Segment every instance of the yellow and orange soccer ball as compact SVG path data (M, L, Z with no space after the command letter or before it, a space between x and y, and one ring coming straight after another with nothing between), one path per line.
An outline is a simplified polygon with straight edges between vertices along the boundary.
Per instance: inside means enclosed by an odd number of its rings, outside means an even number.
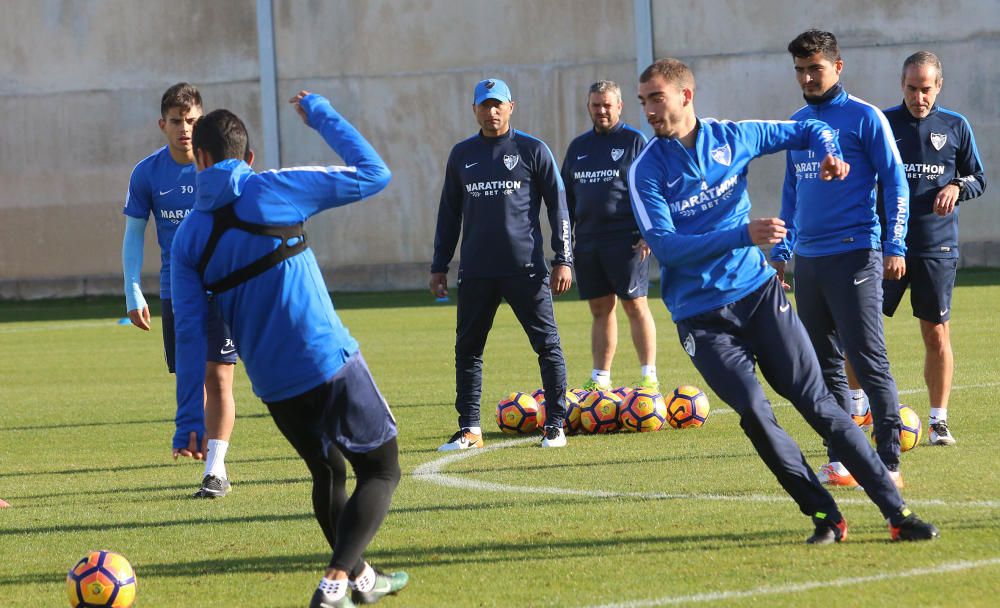
M566 434L572 435L580 432L581 428L580 423L580 401L576 394L567 389L565 397L565 406L566 410L563 427ZM544 427L547 416L547 408L543 389L538 389L533 394L538 402L537 426L540 430Z
M683 385L676 388L670 396L667 405L667 422L674 428L681 429L701 427L708 418L710 410L708 397L699 388L689 385Z
M919 444L922 437L922 424L919 416L911 406L901 404L899 407L899 415L901 424L899 434L900 451L905 452L914 448ZM876 445L874 428L871 434L872 445Z
M620 413L621 426L625 431L638 432L650 432L660 430L666 422L667 414L666 404L661 394L655 391L638 388L626 394Z
M119 554L109 551L102 550L91 552L77 562L68 573L66 581L66 590L70 605L74 608L128 608L133 605L136 595L136 578L132 567L126 558Z
M531 394L519 392L513 392L497 403L496 416L497 425L502 432L508 434L529 434L535 432L538 427L537 415L539 404Z

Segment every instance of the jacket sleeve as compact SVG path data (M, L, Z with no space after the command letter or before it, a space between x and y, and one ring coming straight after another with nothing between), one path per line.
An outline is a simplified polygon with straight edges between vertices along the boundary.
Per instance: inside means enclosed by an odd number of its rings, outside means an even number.
M985 170L980 158L971 126L963 116L962 123L964 128L956 161L957 176L963 183L959 197L959 201L965 201L981 196L985 190L986 184Z
M282 199L299 211L304 220L323 210L352 203L374 195L384 189L392 177L387 166L368 141L345 119L334 109L328 100L318 94L310 94L301 101L310 126L318 131L327 143L345 162L346 166L304 167L284 169L274 172L265 172L270 193Z
M750 120L737 122L742 142L754 157L773 153L783 150L795 150L812 149L821 160L828 154L843 158L838 139L833 129L824 122L814 119L807 119L802 121L762 121Z
M909 213L909 187L898 149L895 144L891 127L883 113L876 108L872 108L873 115L865 117L867 124L865 128L870 134L864 138L868 156L875 170L882 189L884 200L886 234L883 235L883 253L888 256L905 256L906 250L905 242Z
M122 258L124 281L124 292L126 300L126 311L141 310L147 305L141 290L141 272L143 261L144 236L148 219L126 215L126 219L122 250Z
M455 157L455 151L453 148L446 165L444 182L439 204L434 243L434 249L431 267L431 273L447 273L461 234L464 195Z
M551 231L551 245L555 254L552 263L556 265L572 266L573 261L571 227L566 197L566 190L551 150L544 143L539 147L534 178L547 208L547 213Z
M773 246L769 256L772 261L786 261L790 259L795 246L796 238L795 213L797 204L797 180L791 155L787 153L785 178L783 183L781 207L779 217L785 222L786 236L782 241Z
M669 267L683 266L702 259L715 258L729 251L752 245L746 224L727 229L711 231L700 234L677 234L663 190L663 184L666 174L664 164L648 152L632 164L629 173L631 203L642 235L661 265Z
M175 323L176 359L176 389L177 407L173 445L175 449L188 447L189 432L196 432L199 446L205 432L204 409L204 383L205 373L208 299L197 268L198 259L192 248L192 224L190 215L178 229L173 240L171 251L171 292Z
M561 177L566 190L566 200L567 210L570 221L571 227L575 228L576 220L576 205L575 192L573 184L571 160L574 155L572 142L567 149L561 169Z

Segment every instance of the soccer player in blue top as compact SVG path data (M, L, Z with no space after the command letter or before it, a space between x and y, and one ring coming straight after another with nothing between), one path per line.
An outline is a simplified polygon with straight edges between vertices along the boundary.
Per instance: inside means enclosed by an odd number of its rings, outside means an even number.
M303 91L290 100L305 123L318 131L347 166L313 166L254 173L250 166L253 157L244 123L228 110L216 110L199 120L193 132L193 146L198 169L195 207L176 233L171 258L177 341L177 438L182 440L201 426L200 379L204 372L206 346L205 331L211 300L216 301L233 332L255 393L264 401L278 428L305 461L313 479L312 501L315 515L333 553L327 570L311 600L310 608L342 608L375 601L402 588L408 580L405 573L382 574L368 565L362 554L385 518L400 475L395 421L351 335L336 314L316 260L306 240L303 223L318 212L371 197L389 184L390 172L375 150L323 97ZM345 459L350 462L356 477L355 491L347 497Z
M747 192L748 164L756 157L786 149L811 150L821 158L816 170L823 180L842 179L853 169L840 159L841 151L832 128L820 121L722 121L698 118L694 110L694 76L682 61L664 58L649 66L639 78L639 100L657 137L644 148L629 170L630 197L641 232L661 265L662 296L675 321L683 347L712 389L740 415L740 425L760 456L805 515L811 516L816 529L807 543L824 544L846 540L847 526L832 496L823 488L794 441L778 424L756 374L757 367L777 393L789 400L817 433L838 450L888 522L893 540L921 540L937 537L937 528L918 519L905 505L897 489L860 430L825 387L816 357L800 322L758 245L774 244L786 235L785 223L777 218L749 219L750 201Z
M870 398L878 453L899 488L904 484L899 470L899 434L898 393L887 358L881 311L882 278L898 279L904 275L909 192L902 166L887 119L877 107L848 94L838 82L843 64L834 34L809 29L787 45L807 104L792 115L792 120L821 119L837 131L846 162L852 166L846 180L824 184L817 169L819 160L810 150L789 150L780 217L784 220L789 234L771 250L771 259L783 281L785 263L795 252L795 290L798 312L819 358L826 384L845 410L850 412L853 402L844 371L845 355ZM833 446L828 446L829 463L819 469L820 480L833 486L856 487L859 483ZM886 234L882 234L876 209L876 183L880 183L886 199Z
M177 83L162 95L159 126L168 144L140 162L133 170L123 212L126 220L122 257L124 271L126 306L129 318L134 325L146 331L150 330L150 312L141 290L140 279L143 257L144 235L149 215L153 215L161 256L160 288L164 350L169 373L175 373L175 336L170 284L170 250L175 231L194 205L195 167L191 143L191 135L195 121L202 116L202 100L198 89L187 83ZM224 462L235 420L235 405L232 389L236 350L227 327L216 308L212 308L208 327L209 345L204 383L206 431L193 432L174 445L173 455L206 460L201 487L193 496L201 498L224 497L231 488ZM195 435L208 441L198 442Z
M542 141L509 126L515 105L508 87L502 80L493 78L480 81L474 89L473 110L481 129L478 134L454 145L449 157L439 206L430 281L430 291L439 297L447 295L447 272L461 233L462 238L457 311L456 360L456 406L459 430L439 449L444 451L483 447L479 407L482 389L482 354L500 301L506 300L523 327L538 357L547 405L547 417L541 447L563 447L567 442L562 428L565 414L566 371L551 298L569 290L572 280L572 248L565 189L551 151ZM547 207L555 254L551 275L545 260L539 214L543 199Z
M625 179L628 167L646 143L645 136L620 120L623 107L619 85L611 81L601 80L590 86L587 106L593 127L573 140L567 150L561 170L574 237L574 264L580 298L587 300L593 319L591 338L593 366L591 378L582 388L608 390L612 388L611 367L617 344L617 323L615 312L619 298L629 320L631 334L641 368L637 386L658 390L655 362L656 348L655 324L647 302L649 257L649 248L642 239L631 210Z
M904 60L901 81L904 103L885 111L903 161L910 190L910 212L907 236L907 274L901 279L884 281L883 313L892 317L909 285L913 315L918 318L925 348L924 376L930 399L929 442L934 445L953 445L955 440L947 425L947 411L954 366L949 323L952 307L952 292L958 264L958 221L959 203L976 198L985 191L986 179L971 126L964 116L935 104L943 83L942 67L937 55L921 50Z

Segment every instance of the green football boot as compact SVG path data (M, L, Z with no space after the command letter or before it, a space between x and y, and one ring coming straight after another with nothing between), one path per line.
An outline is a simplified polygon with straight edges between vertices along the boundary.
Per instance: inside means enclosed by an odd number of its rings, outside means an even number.
M402 571L387 573L375 570L376 576L375 585L370 591L364 592L357 589L352 589L351 598L355 604L372 604L377 602L383 597L387 595L395 595L407 585L409 578L407 573Z

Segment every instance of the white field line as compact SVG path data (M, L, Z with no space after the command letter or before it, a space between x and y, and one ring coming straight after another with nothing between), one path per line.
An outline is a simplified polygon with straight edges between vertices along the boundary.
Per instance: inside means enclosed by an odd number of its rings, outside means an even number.
M724 591L678 596L670 596L645 600L637 600L593 606L589 608L640 608L673 605L683 605L697 603L752 598L762 596L795 593L829 587L842 587L905 578L954 572L1000 565L1000 558L989 558L981 560L953 562L896 572L886 572L864 576L796 583L774 586L765 586L739 591Z
M737 495L649 492L627 492L604 490L591 490L542 486L525 486L500 483L447 474L444 469L453 464L492 451L538 442L538 437L528 437L494 443L486 448L465 450L429 461L415 468L412 477L432 484L459 489L518 494L573 496L597 498L623 498L657 500L702 500L727 502L788 503L791 499L784 495L741 494ZM1000 501L994 500L972 501L952 501L937 499L923 499L914 501L907 501L907 504L952 507L959 508L978 507L991 509L1000 507ZM843 504L871 504L867 497L849 498L837 496L837 502Z

